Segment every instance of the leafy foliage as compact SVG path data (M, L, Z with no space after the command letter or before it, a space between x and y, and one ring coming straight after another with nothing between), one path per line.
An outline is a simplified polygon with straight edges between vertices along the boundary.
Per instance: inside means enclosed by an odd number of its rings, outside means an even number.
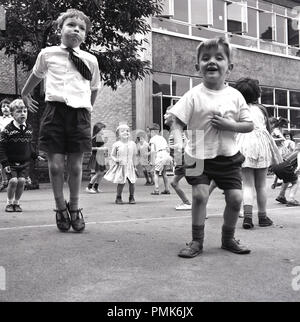
M81 48L96 55L104 84L116 90L117 84L126 80L141 79L149 72L149 61L142 60L138 53L145 49L143 37L135 37L136 34L145 35L150 31L150 27L146 19L162 11L161 0L40 0L0 0L0 4L6 9L6 33L0 37L0 49L5 48L6 55L15 55L18 64L22 64L24 70L31 70L38 54L43 47L59 44L59 38L56 31L55 22L60 13L70 8L75 8L82 11L90 17L93 27Z

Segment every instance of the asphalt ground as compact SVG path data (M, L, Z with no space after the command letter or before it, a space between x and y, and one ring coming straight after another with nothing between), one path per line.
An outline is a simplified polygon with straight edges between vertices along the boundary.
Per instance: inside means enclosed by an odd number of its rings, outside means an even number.
M287 301L291 302L300 301L300 207L287 207L276 202L275 198L279 191L268 188L268 214L274 222L274 226L265 228L258 227L256 212L254 216L255 229L249 231L242 229L242 219L239 219L236 236L244 244L248 245L252 251L250 255L237 255L221 249L222 212L224 208L224 197L221 190L216 189L209 200L208 209L209 217L206 223L204 253L192 259L184 259L177 256L178 251L191 239L191 218L190 211L175 211L174 207L180 202L174 191L169 195L150 196L153 187L144 186L144 179L138 179L136 186L136 205L118 205L114 204L116 185L105 182L102 193L95 195L84 192L85 182L82 187L81 202L87 225L84 233L61 233L56 228L52 193L49 184L42 184L39 190L25 191L22 200L23 213L5 213L6 192L0 193L0 301L61 301L144 302L261 301ZM182 187L191 197L191 187L182 179ZM124 201L128 201L128 187L126 185L123 196ZM268 178L269 188L273 178Z

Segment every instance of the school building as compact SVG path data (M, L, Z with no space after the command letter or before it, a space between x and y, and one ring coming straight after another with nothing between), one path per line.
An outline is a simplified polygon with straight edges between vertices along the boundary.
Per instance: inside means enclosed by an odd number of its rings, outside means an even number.
M164 10L161 16L152 18L151 23L152 31L148 38L147 51L142 53L151 63L153 74L142 81L122 84L116 92L106 88L102 88L98 97L94 119L100 119L112 129L116 128L119 122L126 121L135 129L145 130L146 126L154 122L163 124L163 115L167 107L176 103L181 96L188 90L202 81L194 67L196 60L196 48L200 41L217 36L223 36L228 38L233 48L233 58L234 68L228 79L228 83L233 83L242 77L251 77L259 80L262 90L261 103L267 106L270 116L281 116L290 120L289 129L300 137L300 68L299 23L300 1L280 0L265 1L255 0L164 0Z

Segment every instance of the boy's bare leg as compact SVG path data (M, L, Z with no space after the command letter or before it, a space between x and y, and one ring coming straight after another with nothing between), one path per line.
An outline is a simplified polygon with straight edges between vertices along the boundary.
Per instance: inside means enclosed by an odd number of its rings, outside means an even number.
M204 226L207 213L207 204L209 196L209 185L201 184L197 185L193 185L192 188L192 199L193 197L192 204L192 225L200 226Z
M175 175L171 183L171 185L180 199L181 199L183 203L190 205L191 204L184 192L180 187L179 185L179 181L185 176L182 174L178 175Z
M67 155L67 169L69 176L68 182L70 194L70 210L78 210L79 208L79 197L81 185L82 177L82 171L83 153L71 153Z
M17 188L18 180L15 176L13 179L12 177L9 181L7 189L7 196L8 202L12 202L15 196L16 188Z
M64 154L50 153L49 152L48 157L49 174L53 192L57 209L62 210L66 208L65 200L63 192L64 178L64 164L65 156Z
M17 203L17 205L24 191L25 183L26 181L24 177L20 177L19 179L18 177L18 182L16 187L15 196L15 203Z

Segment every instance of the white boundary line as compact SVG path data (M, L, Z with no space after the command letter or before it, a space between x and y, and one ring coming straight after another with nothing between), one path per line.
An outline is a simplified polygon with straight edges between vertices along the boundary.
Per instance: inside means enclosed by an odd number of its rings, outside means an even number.
M144 218L140 218L124 220L107 221L91 222L86 222L87 225L108 224L130 223L131 222L149 221L164 220L170 220L179 219L190 218L191 214L187 215L185 215L181 216L181 215L169 217L160 217ZM0 232L3 231L10 231L15 230L30 229L43 228L56 227L56 225L54 224L46 224L44 225L32 225L24 226L8 227L4 227L0 228ZM218 217L223 215L219 213L215 214L217 213L213 214L209 214L207 218L214 217ZM275 208L267 209L267 211L274 211L286 209L286 208L281 207L279 208ZM290 207L287 209L292 210L298 210L299 212L300 207ZM182 210L181 213L183 212Z

